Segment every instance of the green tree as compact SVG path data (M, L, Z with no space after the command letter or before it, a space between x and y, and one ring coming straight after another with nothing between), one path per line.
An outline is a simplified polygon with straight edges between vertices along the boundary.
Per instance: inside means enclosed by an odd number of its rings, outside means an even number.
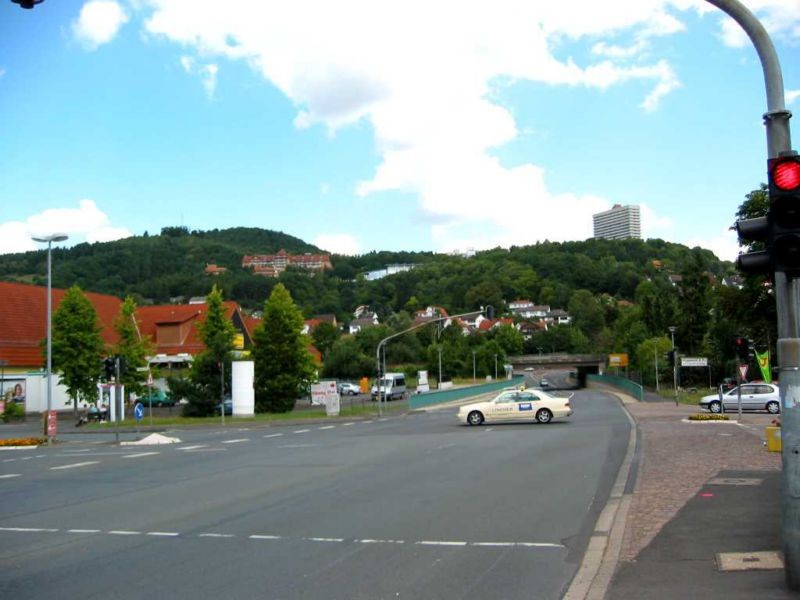
M363 376L374 375L375 367L375 362L373 358L366 355L362 352L357 340L352 336L343 336L335 342L324 360L323 371L324 376L328 377L346 379L357 379Z
M605 326L604 311L598 300L589 290L583 289L574 292L569 302L568 309L570 315L574 318L573 326L579 328L589 339L593 339L598 336Z
M97 397L97 384L100 380L101 362L104 352L104 344L95 308L78 286L72 286L65 294L58 308L53 315L52 334L52 359L53 371L58 373L60 383L66 387L73 406L73 411L77 416L78 400L93 402Z
M147 374L146 370L139 370L148 366L147 355L152 353L152 345L149 339L141 337L138 319L136 315L137 304L132 297L128 296L120 307L120 311L114 322L114 328L118 336L118 341L113 349L114 353L120 357L121 361L125 366L125 370L120 375L120 381L125 386L126 394L135 393L138 397L143 394Z
M286 412L293 409L297 398L303 393L314 374L314 368L311 356L308 351L306 338L300 333L304 322L302 315L294 303L288 291L282 284L277 284L265 304L263 321L254 333L254 344L252 355L255 365L255 389L256 407L257 411Z
M221 401L220 394L231 387L223 380L223 372L229 374L231 358L229 353L232 349L236 331L230 319L227 318L222 293L215 285L207 297L207 311L204 321L198 325L200 337L206 348L193 359L189 380L182 382L170 380L170 387L174 395L187 398L188 402L183 411L188 416L208 416L214 413L214 407Z
M334 344L340 336L340 332L336 326L328 322L321 322L315 327L311 333L311 337L315 346L320 352L324 359Z

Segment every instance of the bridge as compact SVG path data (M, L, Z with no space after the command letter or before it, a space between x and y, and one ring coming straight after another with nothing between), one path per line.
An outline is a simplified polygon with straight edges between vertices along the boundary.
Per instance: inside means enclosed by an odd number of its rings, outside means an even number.
M507 356L507 362L512 365L513 372L521 373L527 370L545 371L552 370L568 370L575 371L580 387L584 387L587 374L600 374L604 372L607 361L607 354L577 354L557 353L543 354L533 355Z

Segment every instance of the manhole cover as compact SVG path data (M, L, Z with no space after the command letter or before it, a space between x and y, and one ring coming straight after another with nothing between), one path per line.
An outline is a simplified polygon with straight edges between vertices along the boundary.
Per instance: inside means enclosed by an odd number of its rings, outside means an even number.
M720 553L716 554L716 563L719 571L775 570L785 568L781 554L776 551L766 551L764 552L736 553Z
M741 478L722 477L718 478L714 478L708 481L708 485L726 485L749 486L755 486L760 485L763 481L763 479L757 478Z

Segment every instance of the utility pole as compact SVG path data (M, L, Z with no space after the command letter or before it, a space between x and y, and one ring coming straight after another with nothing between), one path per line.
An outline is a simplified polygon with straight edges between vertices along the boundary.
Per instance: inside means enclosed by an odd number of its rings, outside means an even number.
M782 535L786 584L791 590L800 590L800 278L797 270L778 268L775 262L770 261L769 268L774 278L779 340L777 345L780 374L779 385L781 402L783 478L782 493ZM772 180L773 173L770 167L780 160L798 156L792 151L789 121L792 113L786 109L782 73L776 51L767 32L755 16L738 0L706 0L711 4L721 9L735 20L747 34L754 46L761 62L767 98L767 112L763 115L768 146L768 173L770 177L770 216L761 223L751 222L738 228L741 237L746 229L763 235L766 223L770 234L775 234L775 224L782 225L781 219L786 216L786 212L773 211ZM791 240L788 246L774 245L775 256L750 256L750 260L740 259L740 265L758 268L760 260L796 255L797 247ZM797 231L789 231L795 236L782 236L782 241L796 239Z

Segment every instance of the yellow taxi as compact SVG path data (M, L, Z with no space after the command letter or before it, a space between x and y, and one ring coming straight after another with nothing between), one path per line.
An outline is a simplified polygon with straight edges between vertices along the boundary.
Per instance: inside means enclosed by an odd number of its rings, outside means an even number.
M543 424L549 423L553 420L568 417L573 413L569 398L553 396L539 389L513 389L505 390L489 401L464 405L459 408L458 417L461 422L474 426L480 425L486 422L537 422Z

